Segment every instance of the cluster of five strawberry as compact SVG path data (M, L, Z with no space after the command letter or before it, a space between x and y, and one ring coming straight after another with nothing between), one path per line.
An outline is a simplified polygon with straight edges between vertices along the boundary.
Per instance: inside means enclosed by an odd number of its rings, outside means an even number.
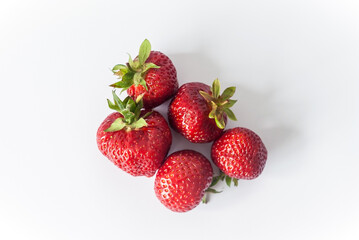
M238 127L224 131L227 119L236 120L235 114L229 109L237 102L231 99L235 91L235 87L229 87L220 94L220 85L218 79L213 82L212 87L202 83L196 82L187 83L178 88L177 73L172 61L163 53L156 51L151 51L151 46L147 38L141 45L139 54L133 61L131 57L126 65L118 64L113 69L114 74L119 77L120 81L110 85L115 88L120 88L129 95L122 101L113 90L113 102L108 100L109 107L116 111L108 116L100 126L97 132L97 144L100 151L117 166L133 176L144 176L151 177L157 172L155 180L155 193L160 202L171 210L177 212L186 212L197 206L204 198L205 192L218 192L212 187L220 180L225 180L228 186L233 181L234 185L238 185L238 179L252 179L258 177L263 170L267 157L267 151L260 137L251 130ZM212 162L221 170L219 176L213 176L213 169L208 159L198 152L191 150L184 150L173 153L167 157L172 141L171 131L164 117L159 113L151 109L172 98L168 110L168 119L172 128L192 143L206 143L214 141L211 151Z

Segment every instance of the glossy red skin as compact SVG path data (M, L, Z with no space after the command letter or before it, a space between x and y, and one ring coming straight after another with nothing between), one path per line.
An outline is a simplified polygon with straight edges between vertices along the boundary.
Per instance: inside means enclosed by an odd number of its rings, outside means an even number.
M169 106L168 115L169 122L172 128L184 136L188 141L195 143L208 143L218 138L224 130L217 127L215 120L208 117L211 110L210 104L200 95L199 90L212 94L208 85L197 82L190 82L192 83L187 83L181 86L176 95L173 99ZM227 117L225 114L224 119L227 123Z
M117 166L126 172L134 176L145 176L149 177L153 176L164 160L170 148L172 141L172 137L170 129L166 121L162 115L155 111L145 119L148 125L137 130L125 131L127 130L122 130L114 132L103 132L111 125L113 121L122 116L120 113L116 112L109 115L100 126L97 132L97 144L100 151Z
M237 127L237 128L230 129L225 131L222 136L213 143L211 153L213 162L228 176L239 179L253 179L259 176L262 172L265 166L267 158L267 149L258 135L249 129Z
M144 78L148 89L148 91L141 85L136 86L132 85L127 91L128 95L135 99L140 95L144 93L143 100L144 107L147 109L153 108L161 104L169 99L174 96L178 89L177 73L175 68L171 60L164 54L160 52L156 51L151 51L146 63L150 62L155 64L161 68L153 69L148 70Z
M186 212L196 207L201 201L205 193L205 191L209 186L212 180L213 170L209 160L201 154L192 150L184 150L173 153L169 156L156 174L154 189L157 197L165 207L175 212Z

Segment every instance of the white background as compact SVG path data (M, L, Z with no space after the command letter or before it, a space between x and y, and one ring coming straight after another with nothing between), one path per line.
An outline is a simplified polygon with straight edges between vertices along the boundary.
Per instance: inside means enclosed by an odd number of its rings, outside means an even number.
M359 239L359 173L358 137L359 133L359 2L355 0L312 0L290 1L286 0L218 1L63 1L24 1L1 1L0 6L0 104L1 109L0 196L0 239L87 239L330 239ZM160 204L153 191L153 178L133 177L119 170L98 151L95 138L98 126L111 111L107 108L106 99L111 97L111 89L107 86L116 80L109 70L116 64L127 62L127 52L135 56L144 38L149 38L154 49L162 51L172 59L177 69L179 82L201 81L209 84L218 76L223 88L236 85L237 91L234 97L240 101L233 107L239 121L229 123L228 127L242 126L252 129L261 136L268 149L269 155L266 167L262 175L254 181L240 181L238 188L219 186L222 193L211 197L210 202L184 214L173 213ZM190 144L175 133L171 152L186 148L198 150L209 157L210 144ZM166 105L157 109L166 115Z

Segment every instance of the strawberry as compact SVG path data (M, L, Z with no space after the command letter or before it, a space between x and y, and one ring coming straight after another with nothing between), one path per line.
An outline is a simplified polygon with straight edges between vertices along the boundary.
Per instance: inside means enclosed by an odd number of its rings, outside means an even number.
M111 161L117 166L128 173L134 176L145 176L149 177L153 176L164 160L168 152L171 145L172 139L171 133L168 124L162 115L156 111L150 112L142 110L142 103L141 96L134 102L129 96L122 102L113 90L114 104L108 99L108 104L110 108L117 111L109 115L101 124L97 132L97 144L100 151Z
M213 83L211 88L207 85L202 83L196 82L187 83L181 86L176 95L173 99L169 106L168 115L170 125L178 132L191 142L196 143L205 143L213 141L221 135L227 121L227 116L232 120L236 120L235 116L229 108L235 104L236 100L230 100L235 91L235 87L228 87L220 96L220 85L217 78Z
M156 175L154 189L157 197L161 202L165 206L171 210L177 212L185 212L194 208L199 204L212 180L213 170L209 160L201 154L192 150L184 150L173 153L168 157L158 171Z
M123 90L127 90L128 95L134 99L143 94L143 103L145 108L151 109L159 105L174 96L178 89L177 72L171 60L164 54L158 51L151 51L151 44L146 38L141 45L138 56L133 61L130 55L129 57L129 61L126 65L118 64L112 69L113 73L119 77L122 80L109 86L117 88L122 88Z
M217 165L222 172L227 175L226 180L229 186L232 177L236 185L237 181L236 179L253 179L259 176L265 167L267 156L267 151L265 146L259 136L249 129L237 127L232 129L226 130L220 138L219 138L213 143L211 153L213 162Z

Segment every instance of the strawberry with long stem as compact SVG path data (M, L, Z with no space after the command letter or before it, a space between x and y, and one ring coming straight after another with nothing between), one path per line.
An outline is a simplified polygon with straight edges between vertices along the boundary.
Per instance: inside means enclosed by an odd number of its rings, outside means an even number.
M230 188L232 181L234 186L238 186L238 179L242 179L251 180L257 178L262 172L265 166L267 158L267 149L259 136L250 129L239 127L235 128L226 130L221 137L218 138L213 144L211 150L211 155L213 162L220 170L219 175L213 177L210 187L205 191L209 193L218 193L218 191L213 188L220 180L225 181Z

